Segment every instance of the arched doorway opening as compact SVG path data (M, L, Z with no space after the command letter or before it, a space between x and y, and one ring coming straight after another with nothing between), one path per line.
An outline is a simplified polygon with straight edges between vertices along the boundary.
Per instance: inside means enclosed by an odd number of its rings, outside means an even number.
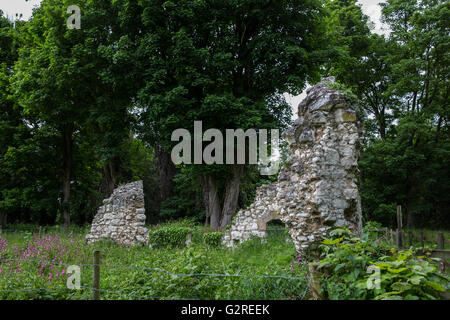
M265 231L265 235L266 239L277 240L286 240L287 242L292 241L292 240L289 234L289 231L284 222L279 219L272 219L266 223Z

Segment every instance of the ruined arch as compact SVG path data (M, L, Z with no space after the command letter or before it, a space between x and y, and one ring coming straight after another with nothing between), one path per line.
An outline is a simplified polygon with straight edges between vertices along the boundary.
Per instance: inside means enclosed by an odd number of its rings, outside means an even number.
M126 245L142 244L144 245L148 244L148 230L145 226L146 217L144 203L143 180L130 183L126 184L115 189L109 198L103 200L103 204L99 209L92 222L91 231L86 237L88 242L95 242L104 239L109 239L118 243Z
M328 78L307 90L307 96L298 107L298 117L293 126L286 132L285 137L288 141L290 154L278 177L278 181L259 187L256 192L255 201L248 207L238 212L228 230L224 234L222 243L228 247L247 240L253 235L263 238L266 234L265 230L268 220L279 219L286 224L298 254L307 255L316 248L318 243L332 226L346 226L358 234L362 233L361 207L356 176L358 172L357 162L359 155L362 126L355 109L348 105L344 95L331 88L330 83L334 83L334 78Z

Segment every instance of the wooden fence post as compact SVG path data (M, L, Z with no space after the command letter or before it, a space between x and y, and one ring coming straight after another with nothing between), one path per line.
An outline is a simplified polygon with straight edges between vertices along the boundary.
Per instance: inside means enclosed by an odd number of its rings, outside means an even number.
M187 234L186 241L185 243L187 247L191 245L192 241L192 232L188 232Z
M93 280L93 295L92 299L95 300L100 300L100 290L99 292L100 286L100 251L95 249L94 253Z
M385 227L385 234L386 242L389 243L389 232L388 227Z
M401 249L403 248L403 242L402 225L402 214L401 207L399 204L397 207L397 247Z
M311 291L313 300L321 300L322 298L320 295L320 277L317 271L317 266L318 268L319 263L309 263L308 267L311 281L310 284Z
M424 248L424 234L423 230L421 230L420 237L421 244L422 250L423 252Z
M444 248L444 237L443 232L439 232L438 235L438 241L437 239L438 245L438 249L443 250Z
M390 231L390 239L391 245L394 245L394 236L392 228Z

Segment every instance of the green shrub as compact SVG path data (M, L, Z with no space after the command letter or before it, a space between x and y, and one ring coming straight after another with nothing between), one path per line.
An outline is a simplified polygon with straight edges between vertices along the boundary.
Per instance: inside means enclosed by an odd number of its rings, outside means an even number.
M366 232L372 230L378 230L383 228L382 224L376 221L367 221L363 229L365 233Z
M448 279L445 275L438 272L440 259L415 256L412 250L398 250L385 244L371 240L365 235L362 239L357 237L344 227L330 231L331 238L323 240L321 247L326 257L320 261L319 270L323 271L321 294L330 299L400 299L410 300L417 299L439 299L439 292L444 291L448 283Z
M363 228L363 230L364 234L371 238L377 239L381 235L380 230L384 234L383 230L383 226L378 222L374 221L367 221Z
M192 228L177 226L164 226L166 227L161 227L150 231L149 236L149 244L153 247L157 248L166 247L181 247L186 245L186 242L188 233L192 232Z
M208 232L203 234L203 242L207 245L214 247L219 247L221 246L222 238L222 233L220 232Z

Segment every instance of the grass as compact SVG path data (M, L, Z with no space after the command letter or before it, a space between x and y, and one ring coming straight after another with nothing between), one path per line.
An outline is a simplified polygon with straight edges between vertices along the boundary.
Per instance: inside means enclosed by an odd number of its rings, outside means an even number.
M9 259L18 261L0 261L0 299L90 299L92 295L92 268L94 250L101 250L101 299L119 300L124 299L201 299L308 299L310 295L305 277L307 270L301 258L296 256L294 245L287 235L286 231L272 231L264 241L254 238L233 249L229 248L207 246L202 239L202 234L208 230L190 220L185 219L148 227L152 229L166 227L190 227L193 231L191 247L157 248L152 249L145 246L124 247L110 241L103 241L92 244L86 244L85 236L89 231L88 227L72 227L67 233L56 227L46 227L36 232L37 228L29 225L14 226L14 232L4 232L0 234L0 259ZM81 272L81 290L69 290L66 285L68 277L67 265L79 265ZM425 230L426 239L437 239L437 231ZM430 241L425 244L430 248L436 247L436 241ZM203 276L206 274L218 274L234 276ZM417 239L414 244L418 248L421 242ZM281 276L279 277L254 277L252 276ZM449 238L449 232L445 232L445 239ZM196 276L184 276L188 274L196 274ZM406 229L405 239L408 244ZM421 234L418 229L414 234Z
M417 248L421 247L420 237L421 231L423 231L425 240L424 242L424 246L429 249L438 249L437 241L439 232L442 232L444 236L444 249L449 251L450 247L450 231L446 230L416 229L412 229L413 236L413 247ZM405 228L407 229L403 229L403 234L405 248L410 246L408 231L409 233L409 229ZM378 236L383 237L385 236L384 229L380 228L380 232L378 232ZM394 244L396 240L396 234L394 234Z
M299 299L306 298L307 283L304 277L306 268L296 256L295 249L291 241L286 241L287 235L283 232L270 233L265 243L258 239L253 239L236 248L214 248L201 243L201 233L205 231L200 225L192 226L192 222L184 220L170 223L174 225L190 225L194 230L193 242L189 248L170 248L152 249L142 246L124 247L109 241L88 244L83 240L88 228L78 228L67 233L55 228L50 228L39 235L30 231L2 233L3 245L0 241L0 259L19 259L19 262L0 262L0 299L91 299L92 275L92 254L94 250L101 250L101 290L101 299L140 299L146 297L157 297L167 299ZM69 264L81 265L81 287L88 287L78 290L66 290L66 267L58 262ZM178 274L275 275L285 277L299 277L296 279L249 277L177 276L169 273L140 269L130 269L129 266L159 269ZM15 291L22 289L38 289L40 288L53 288L58 290ZM105 265L124 266L126 267L109 267ZM53 263L45 265L50 259Z
M434 249L437 249L437 245L438 233L442 232L444 236L444 249L450 249L450 231L440 230L433 230L425 229L423 230L425 239L424 244ZM420 247L420 236L421 230L419 229L412 229L412 232L415 237L413 238L413 242L414 246ZM409 245L408 231L410 230L406 229L404 231L404 237L407 244Z

